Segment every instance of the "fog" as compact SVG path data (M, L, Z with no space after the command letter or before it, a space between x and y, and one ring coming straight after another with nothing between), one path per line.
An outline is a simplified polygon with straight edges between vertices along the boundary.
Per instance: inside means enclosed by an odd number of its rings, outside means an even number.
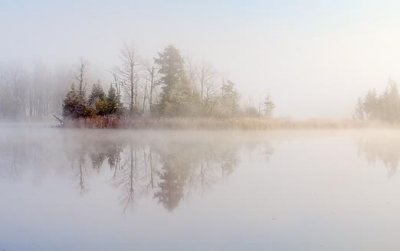
M400 134L395 130L349 130L248 132L228 131L223 132L124 130L96 130L45 128L41 126L3 125L0 134L0 196L2 200L0 211L0 246L6 250L108 250L112 249L123 250L241 250L245 249L260 250L316 250L323 246L326 250L397 249L397 227L399 175L397 171L400 163L399 154Z
M214 66L220 74L236 83L243 103L259 103L265 93L270 93L276 102L276 115L284 117L333 117L338 118L351 117L357 97L371 88L384 89L388 79L399 80L399 36L397 30L400 21L396 11L400 6L396 1L337 1L333 2L309 1L217 1L190 2L186 1L120 1L56 1L2 1L0 11L0 29L4 34L0 42L1 65L15 64L27 69L32 69L40 62L53 72L60 68L68 72L83 58L88 60L95 79L110 79L108 72L118 63L120 47L125 43L133 43L138 56L149 61L169 43L180 49L185 58L198 62L206 61Z
M0 0L0 189L0 250L298 250L398 250L400 167L400 93L396 81L400 81L400 18L398 1L282 1L268 0L232 1L134 0L98 1Z

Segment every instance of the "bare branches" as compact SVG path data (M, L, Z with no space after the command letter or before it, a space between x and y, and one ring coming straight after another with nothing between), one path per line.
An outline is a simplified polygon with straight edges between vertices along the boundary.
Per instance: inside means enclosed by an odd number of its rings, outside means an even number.
M82 97L84 96L85 88L86 90L87 83L85 79L87 74L87 69L88 63L86 60L82 59L80 59L80 62L78 68L78 72L75 78L78 83L78 88L79 96Z
M121 61L121 65L116 72L118 76L121 86L125 87L126 90L129 97L129 111L132 116L136 110L137 111L138 100L137 102L138 95L138 72L137 67L138 65L136 55L133 46L129 46L125 43L121 50L120 57Z

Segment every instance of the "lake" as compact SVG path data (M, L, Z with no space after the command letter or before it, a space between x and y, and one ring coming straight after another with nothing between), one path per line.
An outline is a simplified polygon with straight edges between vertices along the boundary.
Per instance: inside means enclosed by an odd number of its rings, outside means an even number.
M308 130L243 132L239 131L215 131L87 130L61 129L40 125L3 124L0 129L0 250L12 251L27 250L398 250L398 231L400 224L400 175L396 173L400 158L400 130Z

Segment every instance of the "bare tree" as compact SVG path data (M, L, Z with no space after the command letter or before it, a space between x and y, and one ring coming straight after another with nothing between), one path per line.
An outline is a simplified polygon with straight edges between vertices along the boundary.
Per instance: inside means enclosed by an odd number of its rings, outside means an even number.
M150 64L145 62L142 64L146 73L149 87L148 98L148 100L150 115L153 111L154 106L153 102L154 102L155 89L158 84L156 70L156 68L154 64ZM146 97L147 91L147 86L145 89L145 93L144 97Z
M122 85L126 88L129 98L129 110L132 115L137 109L138 87L138 81L137 60L135 52L132 46L125 44L121 51L121 62L122 64L118 71Z
M193 91L195 91L197 90L197 86L198 78L199 74L197 65L195 64L190 56L187 56L185 59L185 66L187 74L189 80Z
M203 62L200 67L199 70L199 76L200 92L200 96L203 103L203 104L207 102L215 88L215 84L216 72L212 66Z
M119 73L119 69L117 68L115 68L111 71L110 72L111 74L113 79L112 86L113 84L116 90L116 93L119 97L121 94L121 89L123 86L123 82L120 78Z
M81 58L78 71L78 76L77 74L76 79L78 83L78 88L79 96L82 97L83 97L85 89L87 84L85 81L85 79L87 71L87 66L88 62Z

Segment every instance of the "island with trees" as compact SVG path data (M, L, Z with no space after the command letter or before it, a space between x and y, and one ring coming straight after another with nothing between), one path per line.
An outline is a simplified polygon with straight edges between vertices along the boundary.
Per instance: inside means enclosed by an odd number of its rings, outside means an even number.
M250 129L333 128L356 128L387 124L393 125L400 121L400 96L396 83L390 80L385 92L379 93L372 89L363 97L359 98L353 117L348 119L313 119L293 120L289 118L277 118L273 116L275 105L269 93L257 94L264 97L246 104L233 81L219 73L212 65L205 63L193 63L189 57L184 58L178 49L170 44L151 60L145 61L137 55L132 46L124 45L120 51L118 64L105 73L109 77L107 81L93 78L89 73L91 66L89 62L82 59L73 71L65 67L50 71L38 62L31 71L0 65L0 120L13 121L41 121L56 118L61 127L96 128L139 128L184 129Z
M130 127L191 127L195 126L208 127L236 127L238 118L242 123L244 118L271 118L275 105L267 93L264 102L257 107L248 106L242 107L239 101L240 96L233 82L227 79L222 79L220 83L216 83L215 71L211 66L204 64L194 70L193 66L188 67L178 49L169 44L155 59L153 63L148 65L139 64L134 50L127 46L123 48L121 55L121 65L112 70L113 82L109 84L109 88L106 92L99 82L92 85L89 93L87 93L87 82L85 78L87 64L82 61L79 68L75 82L65 96L62 106L62 120L63 126L105 128Z

